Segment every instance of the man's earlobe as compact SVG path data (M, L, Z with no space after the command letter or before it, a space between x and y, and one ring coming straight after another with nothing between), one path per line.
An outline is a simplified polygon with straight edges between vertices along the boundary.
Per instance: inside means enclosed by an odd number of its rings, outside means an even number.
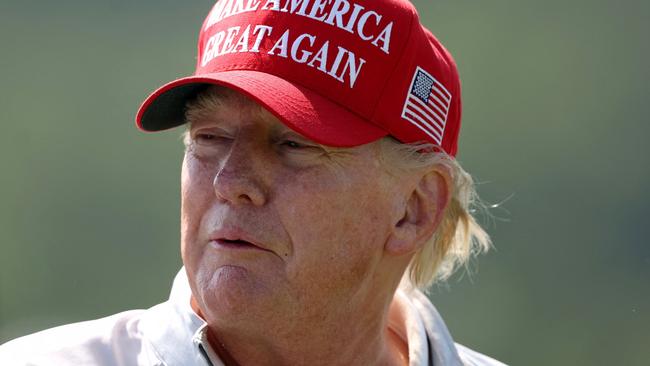
M449 203L451 196L451 179L446 169L441 169L429 172L423 175L410 195L405 205L403 214L393 227L393 231L386 243L385 249L387 253L397 256L409 254L416 251L433 235L439 224Z

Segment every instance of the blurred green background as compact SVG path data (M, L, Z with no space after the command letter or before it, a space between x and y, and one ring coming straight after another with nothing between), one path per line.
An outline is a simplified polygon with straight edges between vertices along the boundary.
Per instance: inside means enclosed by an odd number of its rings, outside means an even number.
M438 35L457 58L463 82L465 112L459 159L480 183L479 192L488 203L506 202L492 212L501 219L485 220L497 249L477 261L471 275L459 275L431 293L457 341L514 365L648 365L650 361L650 213L649 104L650 4L647 0L493 1L417 1L424 23ZM142 134L133 127L134 112L147 93L165 82L193 72L196 34L213 1L1 1L0 6L0 279L0 342L51 326L99 317L127 309L148 307L166 299L173 276L179 268L179 173L182 151L178 130L157 134Z

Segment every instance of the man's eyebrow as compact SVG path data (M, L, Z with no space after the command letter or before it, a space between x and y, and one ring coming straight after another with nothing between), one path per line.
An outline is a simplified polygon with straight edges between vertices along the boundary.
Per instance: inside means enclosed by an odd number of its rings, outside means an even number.
M216 114L207 113L203 114L197 114L192 117L194 118L186 118L186 121L188 128L190 131L198 127L211 126L217 127L222 125L226 122L221 118L219 118Z
M275 121L278 123L273 123L270 128L269 131L271 134L275 136L283 134L294 134L304 139L310 140L310 139L296 131L283 124L281 121ZM269 119L267 116L263 116L268 120Z
M219 107L222 103L217 104L217 102L211 101L211 104L204 103L190 104L187 106L184 114L185 122L191 126L197 124L202 124L207 122L205 121L216 122L218 123L222 121L219 117Z
M345 155L354 154L354 149L350 148L329 146L315 141L288 127L289 126L281 125L277 125L272 127L271 133L275 136L280 136L284 134L288 134L297 136L307 141L311 144L315 146L320 148L328 154Z
M271 126L270 131L271 136L277 137L289 135L290 136L295 136L310 143L314 145L321 146L324 148L328 148L325 146L294 130L280 122Z

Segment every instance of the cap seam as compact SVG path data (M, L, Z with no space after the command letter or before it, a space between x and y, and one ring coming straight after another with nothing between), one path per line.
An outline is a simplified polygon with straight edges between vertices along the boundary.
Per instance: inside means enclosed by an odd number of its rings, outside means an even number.
M385 93L388 84L404 57L406 57L404 51L395 64L389 75L384 82L384 84L381 89L381 93L375 104L372 108L371 119L370 121L374 124L375 117L381 101ZM414 8L411 8L411 17L408 29L409 29L409 33L407 37L407 41L405 44L405 49L411 39L413 31L413 23L417 14ZM384 126L383 129L387 130Z

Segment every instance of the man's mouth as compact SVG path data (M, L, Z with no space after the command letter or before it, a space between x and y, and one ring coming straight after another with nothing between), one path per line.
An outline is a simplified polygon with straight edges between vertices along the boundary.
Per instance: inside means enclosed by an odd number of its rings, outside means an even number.
M239 250L259 250L271 252L270 248L266 246L263 242L253 235L237 227L231 227L227 228L221 228L213 232L209 237L210 245L218 249Z
M239 239L232 240L230 239L218 239L214 241L223 246L230 247L245 247L249 246L256 247L255 245L247 241Z
M209 241L213 247L220 249L237 250L255 250L270 251L267 249L263 248L248 241L241 239L231 239L220 238Z

